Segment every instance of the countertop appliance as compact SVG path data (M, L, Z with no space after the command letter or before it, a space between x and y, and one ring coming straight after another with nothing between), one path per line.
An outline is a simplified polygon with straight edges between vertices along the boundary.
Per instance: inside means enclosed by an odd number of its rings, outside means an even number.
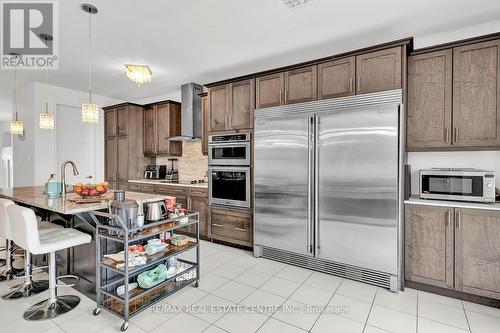
M420 170L420 198L425 199L451 200L477 202L495 202L495 172L485 170L469 168L436 168L427 170Z
M111 200L108 204L108 209L111 214L119 215L128 228L134 228L138 226L138 215L139 207L138 203L134 200L128 199L125 198L125 191L116 191L114 196L114 200ZM119 222L116 220L110 219L110 225L115 226L119 226ZM109 230L109 234L114 234L116 235L120 233L115 231Z
M146 166L144 173L144 178L147 179L165 179L167 172L167 166L165 165L161 165L151 164Z
M255 110L255 204L254 227L254 255L260 256L368 283L396 291L402 287L402 210L403 198L402 185L404 146L401 131L404 117L401 112L402 90L382 92Z
M148 221L158 221L162 219L167 213L167 209L165 204L164 201L159 201L155 202L151 202L146 204L146 214L145 219Z
M210 135L208 143L208 152L209 164L214 165L238 165L249 166L251 163L251 151L250 147L251 135L250 133L241 133L237 134L217 135Z
M200 84L192 83L184 84L181 87L181 135L179 136L167 137L163 139L174 141L199 141L201 137L201 124L202 120L201 113L201 99L200 94L203 93L203 88Z
M237 134L211 135L208 142L209 158L208 176L209 188L209 205L221 205L242 208L251 208L251 157L250 141L251 137L251 133L239 133Z
M179 175L176 162L177 164L178 159L172 158L168 159L168 160L170 163L170 167L167 167L167 169L165 179L167 181L174 183L179 181Z

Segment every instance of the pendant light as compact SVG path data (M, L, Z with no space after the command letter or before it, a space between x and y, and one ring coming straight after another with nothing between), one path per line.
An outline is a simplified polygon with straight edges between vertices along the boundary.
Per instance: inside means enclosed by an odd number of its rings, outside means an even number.
M45 111L39 114L39 125L40 129L54 129L55 125L55 118L54 114L50 113L48 109L48 63L47 61L45 71ZM52 36L45 34L40 34L40 38L44 39L47 46L48 46L48 42L53 40Z
M24 133L24 128L23 123L18 117L18 92L17 71L17 63L16 61L16 66L14 70L14 83L15 97L14 95L15 101L15 119L10 122L10 132L14 135L22 136ZM18 54L12 54L10 55L16 57L21 56Z
M81 6L82 10L88 13L89 17L89 102L82 104L82 122L89 124L97 124L99 119L99 107L92 102L92 55L91 32L91 19L92 15L97 13L98 11L96 7L92 5L88 4L82 4Z

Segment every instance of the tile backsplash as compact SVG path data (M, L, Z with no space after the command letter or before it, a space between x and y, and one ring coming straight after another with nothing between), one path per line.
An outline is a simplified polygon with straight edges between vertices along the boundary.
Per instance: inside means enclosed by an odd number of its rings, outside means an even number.
M183 152L182 156L178 158L177 164L179 172L179 182L187 182L194 180L205 179L207 182L208 162L208 157L202 154L202 145L200 140L196 142L182 142L183 148ZM155 158L157 164L162 164L169 165L168 160L171 157L165 156L159 156Z

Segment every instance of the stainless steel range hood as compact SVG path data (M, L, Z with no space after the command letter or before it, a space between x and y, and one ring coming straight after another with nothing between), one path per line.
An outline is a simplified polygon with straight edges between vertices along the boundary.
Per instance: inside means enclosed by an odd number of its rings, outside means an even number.
M181 136L166 137L165 140L176 141L199 141L201 138L201 98L199 95L203 91L201 85L194 83L189 83L181 86Z

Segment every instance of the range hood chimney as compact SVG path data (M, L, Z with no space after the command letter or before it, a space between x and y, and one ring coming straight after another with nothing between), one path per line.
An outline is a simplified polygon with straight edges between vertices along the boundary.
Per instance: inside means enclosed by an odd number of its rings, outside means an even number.
M201 97L199 96L203 91L202 86L195 83L189 83L181 86L181 136L166 137L165 140L176 141L199 141L201 138Z

